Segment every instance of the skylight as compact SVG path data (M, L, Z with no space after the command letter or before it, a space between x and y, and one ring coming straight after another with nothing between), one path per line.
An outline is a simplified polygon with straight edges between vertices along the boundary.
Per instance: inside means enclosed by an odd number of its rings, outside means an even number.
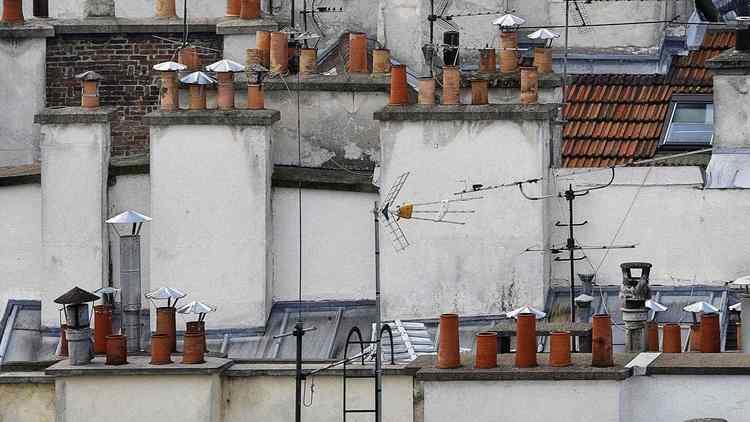
M667 149L672 148L685 149L706 147L712 145L713 137L714 109L711 96L675 96L672 101L668 115L666 129L660 147Z

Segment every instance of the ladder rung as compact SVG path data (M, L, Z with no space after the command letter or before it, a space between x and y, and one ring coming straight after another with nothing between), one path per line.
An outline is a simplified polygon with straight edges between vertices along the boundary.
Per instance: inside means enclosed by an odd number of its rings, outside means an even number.
M347 409L349 410L344 410L345 413L375 413L375 411L373 408L372 410L368 409Z

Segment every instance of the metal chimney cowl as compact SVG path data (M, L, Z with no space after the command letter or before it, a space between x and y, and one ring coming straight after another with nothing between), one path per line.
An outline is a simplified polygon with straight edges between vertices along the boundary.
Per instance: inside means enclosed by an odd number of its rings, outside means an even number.
M650 263L635 262L621 264L623 276L623 283L620 292L622 318L625 326L626 336L626 342L625 347L626 351L636 353L645 352L647 347L645 331L645 323L648 318L648 310L645 305L646 301L651 298L651 293L649 285L649 280L650 270L652 266ZM634 270L640 270L640 275L634 275Z

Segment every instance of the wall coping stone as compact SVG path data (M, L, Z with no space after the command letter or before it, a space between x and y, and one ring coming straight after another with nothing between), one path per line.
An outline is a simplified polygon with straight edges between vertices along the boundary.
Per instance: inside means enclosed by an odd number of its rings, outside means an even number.
M55 30L53 26L47 24L45 20L29 19L30 20L25 20L23 24L9 24L0 22L0 38L44 38L53 37L55 34Z
M273 31L278 30L279 26L278 22L268 17L260 17L262 18L248 20L236 18L232 18L218 23L216 26L216 33L221 35L255 34L256 31Z
M374 119L381 121L475 121L500 120L549 120L553 118L558 105L550 104L536 104L532 105L510 104L492 104L488 105L428 105L386 106L381 110L374 113Z
M4 372L0 373L0 384L47 384L54 383L54 377L49 376L42 372L27 372Z
M46 369L44 374L59 377L92 376L120 376L143 375L208 375L219 374L233 364L232 360L206 356L204 364L180 364L182 357L173 354L172 359L174 363L165 365L150 365L150 356L128 356L128 364L116 366L105 366L105 357L95 357L90 364L81 366L71 366L69 360L64 360Z
M241 126L269 126L280 120L280 112L276 110L256 110L238 109L231 111L221 111L214 109L207 110L183 110L172 112L165 112L159 111L150 113L144 116L144 123L151 126L188 125L218 125Z
M719 74L750 74L750 51L739 51L734 49L730 49L723 52L717 56L711 59L706 61L706 67Z
M307 76L301 79L299 86L300 91L352 92L379 92L388 93L390 88L390 77L385 75L355 74L343 74L331 76L317 74ZM263 86L266 91L290 90L294 92L297 88L296 75L291 75L285 78L285 83L279 78L268 78L263 82ZM235 84L236 89L246 89L248 82L240 81L236 81Z
M735 352L725 352L721 353L663 353L652 362L647 368L646 375L750 375L750 354L739 353Z
M295 363L235 363L232 367L226 370L223 375L229 377L279 376L292 377L296 375ZM413 376L417 370L406 365L391 365L383 364L383 371L384 375L402 376ZM356 376L365 376L373 374L373 366L363 366L359 364L349 364L347 367L347 375ZM317 373L315 376L343 376L343 371L341 366ZM324 366L323 364L305 364L305 373L306 373Z
M408 366L413 367L419 367L416 377L417 380L442 382L449 381L547 381L570 380L615 381L625 380L631 376L632 371L624 366L637 354L614 353L615 366L607 368L591 367L591 354L585 353L574 353L570 356L573 363L570 367L552 367L548 365L548 354L538 353L537 357L539 366L534 368L515 368L515 354L504 354L498 355L498 367L491 369L473 369L473 356L462 356L462 367L455 369L435 369L435 356L421 356Z
M101 34L124 33L147 33L151 34L162 33L183 33L183 18L158 18L154 17L144 18L95 17L77 19L56 19L48 20L49 24L54 26L55 34ZM222 18L192 18L188 20L190 32L195 33L215 33L217 24Z
M46 108L34 116L34 123L41 124L83 124L108 123L116 117L116 107L105 106L93 109L78 107L54 107Z

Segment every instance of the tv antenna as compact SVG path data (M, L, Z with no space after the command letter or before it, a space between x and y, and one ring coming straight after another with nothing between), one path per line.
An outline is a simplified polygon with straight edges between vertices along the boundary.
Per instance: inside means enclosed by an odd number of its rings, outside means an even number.
M303 30L308 32L308 17L315 26L319 34L324 37L326 36L322 23L318 15L332 13L343 13L344 11L343 7L332 7L321 4L319 0L303 0L303 9L299 12L303 20Z

